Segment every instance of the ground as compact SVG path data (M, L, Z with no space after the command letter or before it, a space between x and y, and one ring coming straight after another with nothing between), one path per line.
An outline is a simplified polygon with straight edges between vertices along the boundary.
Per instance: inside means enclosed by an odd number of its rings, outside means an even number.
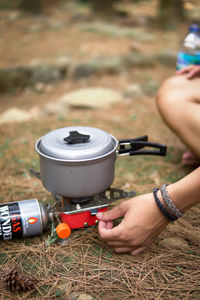
M165 126L155 107L156 90L162 84L163 80L175 72L175 67L157 63L152 67L127 69L117 74L107 74L95 75L77 80L70 78L52 82L50 91L36 92L35 88L16 89L1 95L1 112L14 107L27 110L37 106L40 110L49 102L56 102L64 93L84 87L105 87L113 89L122 94L132 83L140 85L144 90L141 96L123 97L123 101L110 108L94 110L69 108L65 116L53 115L44 116L30 122L5 124L0 126L1 184L0 200L2 203L26 199L37 198L45 203L52 201L50 193L46 191L39 180L31 176L29 172L31 168L39 170L39 161L34 146L37 139L49 131L60 127L81 125L92 126L104 129L118 139L135 137L147 134L150 141L159 142L168 145L168 153L166 157L123 157L117 159L113 186L129 190L135 190L137 194L149 192L155 187L167 183L171 183L188 174L191 170L182 166L181 157L185 147L178 138ZM49 232L41 236L1 243L0 258L0 270L3 277L5 268L18 267L21 272L37 277L36 290L24 293L12 293L0 284L0 299L76 299L82 294L90 295L95 299L200 299L199 270L199 218L200 206L192 209L180 220L168 227L148 250L135 257L128 255L117 255L98 238L97 227L73 231L68 245L53 244L47 247L46 242ZM156 1L151 1L151 5L146 3L132 5L132 25L126 25L123 19L115 18L105 22L126 28L138 28L141 33L153 36L152 40L138 39L123 34L119 36L81 29L87 23L92 27L97 20L94 16L88 16L88 8L74 5L49 10L45 17L18 16L16 12L0 11L1 44L0 51L2 59L0 64L1 68L29 65L34 60L54 61L59 55L68 55L71 61L80 62L99 56L126 55L134 45L141 52L148 55L167 49L176 51L182 33L186 28L185 24L178 27L172 27L164 31L151 22L156 13ZM72 292L79 293L72 298ZM171 244L167 238L173 238Z

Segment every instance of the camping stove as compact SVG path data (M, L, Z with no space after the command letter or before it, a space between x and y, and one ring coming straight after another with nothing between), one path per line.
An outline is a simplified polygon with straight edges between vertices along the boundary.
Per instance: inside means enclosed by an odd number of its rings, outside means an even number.
M108 210L108 208L114 201L122 199L131 198L136 195L135 191L123 191L125 190L110 187L109 189L93 196L84 197L78 198L65 198L59 195L52 194L55 201L54 205L48 207L48 212L52 220L55 216L59 222L68 224L70 229L75 229L97 225L98 221L96 216L97 212L103 212ZM30 169L31 174L41 180L40 173Z
M136 196L134 191L127 192L120 189L113 188L109 188L109 189L101 193L94 196L87 197L81 198L63 198L59 196L55 196L56 204L54 208L55 214L58 215L62 223L67 223L71 229L75 229L80 228L92 226L97 224L98 220L96 216L97 212L103 212L108 210L108 206L114 201L121 199L130 198Z
M44 205L36 199L31 199L14 202L0 204L0 240L10 240L14 238L38 235L42 234L43 230L48 229L50 221L52 225L52 229L49 243L56 240L57 238L65 239L71 234L71 229L75 229L85 227L96 225L98 222L96 215L97 212L103 212L107 210L109 205L114 201L119 199L128 198L135 196L135 191L128 192L118 189L111 188L106 191L91 197L77 198L63 198L59 196L55 196L55 201L53 205L48 204L47 206ZM55 238L55 226L54 222L56 218L58 223L56 230L56 239Z

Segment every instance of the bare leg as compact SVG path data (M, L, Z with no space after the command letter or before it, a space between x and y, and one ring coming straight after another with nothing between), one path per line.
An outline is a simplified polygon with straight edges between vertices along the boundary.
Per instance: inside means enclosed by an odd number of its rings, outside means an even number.
M195 155L200 159L200 78L196 78L189 80L183 75L179 75L167 79L161 87L158 93L157 100L157 106L160 113L166 123L180 138Z

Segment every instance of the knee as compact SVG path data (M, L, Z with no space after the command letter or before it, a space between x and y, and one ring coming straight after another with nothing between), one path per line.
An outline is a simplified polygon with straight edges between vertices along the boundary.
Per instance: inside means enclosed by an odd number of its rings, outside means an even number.
M156 100L156 104L158 109L162 115L165 115L168 111L170 107L174 107L179 104L179 102L183 89L185 85L185 78L182 76L173 76L164 81L164 82L161 86L157 94Z

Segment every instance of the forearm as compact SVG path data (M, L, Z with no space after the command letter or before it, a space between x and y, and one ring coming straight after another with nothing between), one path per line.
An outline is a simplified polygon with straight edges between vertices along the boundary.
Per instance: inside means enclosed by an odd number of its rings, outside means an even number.
M176 206L181 212L185 212L186 210L200 202L200 167L194 171L180 180L175 183L168 186L167 189L170 196L170 197ZM160 194L160 192L158 195L160 199L162 198Z

